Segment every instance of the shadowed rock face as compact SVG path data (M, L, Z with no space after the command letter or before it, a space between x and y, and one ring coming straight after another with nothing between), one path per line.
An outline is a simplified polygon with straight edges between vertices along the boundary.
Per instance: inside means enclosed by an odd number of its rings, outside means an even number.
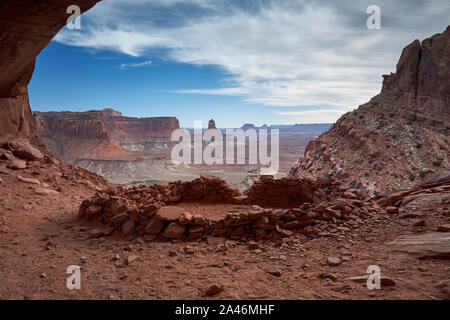
M67 7L74 3L70 0L24 0L22 1L4 1L0 2L0 96L0 135L33 136L34 132L31 112L29 104L27 87L33 73L35 64L35 58L65 24L70 15L66 13ZM99 0L80 0L75 2L83 12L94 6Z
M406 104L410 104L416 106L420 109L430 112L434 112L449 115L450 113L450 40L450 25L445 32L438 34L426 39L421 43L417 40L413 41L411 44L404 48L396 68L396 74L384 75L384 79L381 94L391 97L394 101Z
M366 188L371 192L387 192L392 190L411 187L419 180L423 179L429 175L447 170L450 166L450 138L450 26L443 33L434 35L421 42L416 40L404 48L396 68L396 72L389 75L385 75L381 92L367 103L362 105L357 109L344 115L334 124L332 128L315 140L309 143L305 151L305 156L298 161L290 171L290 175L296 177L317 177L330 176L351 181L357 186Z

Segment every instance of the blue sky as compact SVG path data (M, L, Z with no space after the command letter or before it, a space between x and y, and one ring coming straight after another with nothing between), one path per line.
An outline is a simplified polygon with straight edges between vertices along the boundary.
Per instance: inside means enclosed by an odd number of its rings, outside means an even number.
M201 0L168 0L162 1L140 0L105 0L81 16L81 30L63 29L38 57L35 72L29 87L31 109L42 111L81 111L105 108L113 108L129 116L176 116L184 127L193 127L193 120L202 120L205 126L210 118L214 118L218 127L237 127L249 122L257 124L322 123L335 121L339 116L365 102L381 89L381 74L393 72L402 48L416 38L422 39L445 29L450 11L449 1L378 1L381 11L381 30L368 30L366 26L366 9L373 1L361 1L349 7L346 1L263 0L235 1Z

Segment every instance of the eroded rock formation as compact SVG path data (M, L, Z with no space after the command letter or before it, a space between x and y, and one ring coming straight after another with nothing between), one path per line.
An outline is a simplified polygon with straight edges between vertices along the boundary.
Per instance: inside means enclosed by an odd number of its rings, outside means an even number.
M130 161L135 160L139 157L122 147L132 144L151 142L158 139L169 140L172 131L179 128L178 120L173 117L139 118L125 117L113 109L106 109L83 112L33 112L34 123L37 133L51 151L65 160L71 162L78 160L123 160Z
M443 33L434 35L420 43L417 39L404 49L397 65L396 73L384 76L382 91L367 103L362 105L357 109L344 115L334 124L330 130L308 144L304 157L299 160L291 170L290 175L294 177L332 177L352 181L357 186L374 193L410 187L430 174L442 172L450 167L450 87L450 26Z
M151 117L145 118L125 117L119 112L109 109L105 109L101 111L106 129L110 135L112 139L118 143L137 142L147 142L151 139L158 138L170 138L173 131L180 128L178 119L174 117Z
M33 73L35 64L35 58L65 24L70 15L66 13L68 6L72 5L74 1L62 0L28 0L24 1L4 1L0 2L0 96L0 135L25 136L35 136L32 121L32 116L29 103L27 87ZM76 2L82 13L96 4L99 0L81 0Z
M208 128L209 129L217 129L216 126L215 122L212 118L210 121L209 119Z
M443 33L437 34L420 42L416 40L404 48L396 68L396 72L389 75L384 75L383 85L381 94L392 99L392 101L416 107L420 110L426 112L430 112L450 116L450 68L449 64L450 58L450 25Z

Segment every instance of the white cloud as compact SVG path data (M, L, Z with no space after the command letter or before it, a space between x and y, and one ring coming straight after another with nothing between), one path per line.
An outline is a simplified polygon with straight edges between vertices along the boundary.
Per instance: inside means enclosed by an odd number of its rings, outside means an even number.
M160 12L167 12L168 18L173 15L181 0L171 0L160 5L159 10L144 10L145 5L156 3L151 1L132 1L117 0L101 2L85 16L89 25L79 32L64 30L54 39L65 44L90 48L114 50L136 57L145 56L149 50L157 48L167 49L167 58L180 63L219 66L227 75L224 88L185 90L176 91L184 94L243 95L247 102L280 107L323 105L343 106L341 114L368 100L381 89L381 75L393 71L402 48L418 36L418 25L427 35L444 30L449 16L445 15L446 1L436 0L401 3L380 0L383 30L368 31L365 21L367 5L350 6L346 1L329 2L296 0L272 1L268 4L256 1L259 7L251 11L228 2L228 8L222 1L206 0L191 0L182 2L210 11L204 15L193 15L178 22L175 26L155 23ZM389 21L395 21L398 25L389 26ZM308 117L317 116L308 110ZM132 19L133 13L141 18ZM137 12L124 12L133 9ZM445 10L436 10L439 6Z
M297 111L291 111L283 112L285 111L276 112L277 115L287 116L285 123L289 124L292 123L332 123L336 121L343 113L346 113L341 109L317 109L319 110Z
M125 63L121 64L120 68L122 69L133 68L147 67L151 65L152 65L152 61L150 60L139 63Z

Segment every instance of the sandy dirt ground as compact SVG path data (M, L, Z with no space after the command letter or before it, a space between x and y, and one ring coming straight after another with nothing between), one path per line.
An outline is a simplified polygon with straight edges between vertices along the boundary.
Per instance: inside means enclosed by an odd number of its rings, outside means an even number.
M0 299L375 299L449 299L450 260L421 260L407 254L392 251L388 243L401 235L420 234L435 230L437 225L449 222L449 210L422 212L411 218L400 218L395 215L375 216L358 224L330 228L323 224L321 234L313 237L299 233L276 243L264 241L250 246L248 242L232 241L219 238L209 238L193 242L128 240L114 237L90 239L87 234L95 227L77 221L77 211L81 200L89 197L96 191L78 183L63 179L50 184L51 188L59 187L60 193L45 196L35 193L33 185L18 181L16 171L3 169L1 174L0 225ZM382 286L382 290L368 290L365 283L359 283L346 278L365 275L368 265L379 265L383 277L388 277L396 283L392 286ZM44 164L38 170L31 168L21 171L20 175L50 182L55 169ZM66 285L67 269L71 265L81 266L81 290L69 290ZM205 290L212 284L216 284L224 289L211 297L205 296ZM415 227L417 216L427 217L425 226ZM277 276L266 271L269 266L276 271ZM338 258L339 264L331 263L329 258ZM188 204L189 209L196 209L195 204ZM206 211L215 210L211 205Z

